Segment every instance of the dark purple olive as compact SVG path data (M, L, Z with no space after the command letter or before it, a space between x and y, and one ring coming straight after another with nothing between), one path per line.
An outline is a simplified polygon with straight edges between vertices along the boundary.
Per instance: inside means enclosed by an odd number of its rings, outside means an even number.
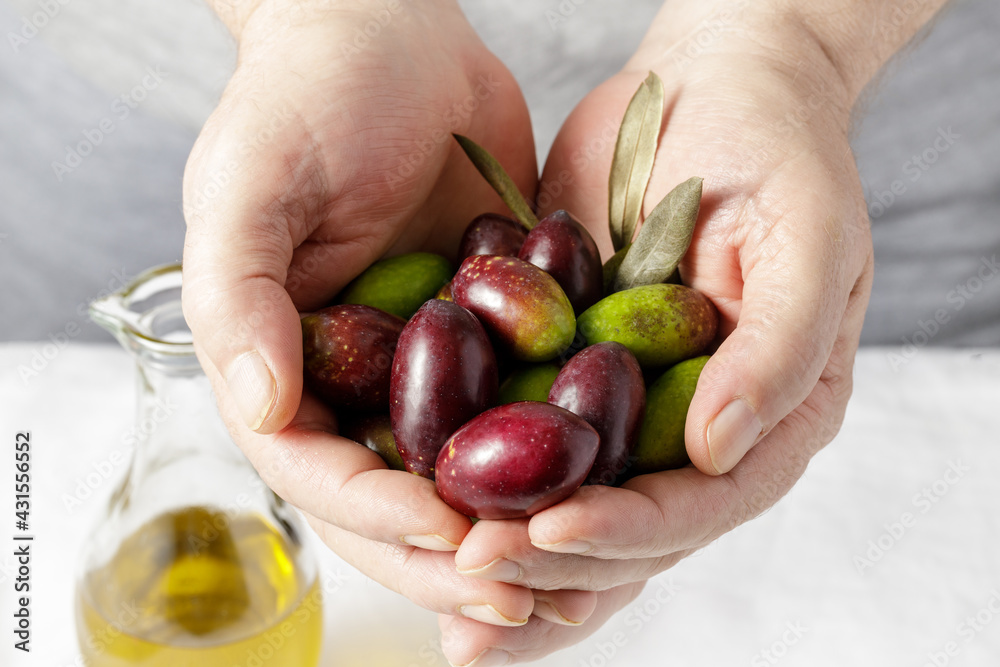
M405 324L403 319L367 305L344 304L329 307L302 318L304 369L305 385L332 407L344 407L367 410L384 410L388 407L391 366L398 339Z
M494 403L498 388L498 375L495 355L482 325L470 312L452 302L434 299L425 303L407 323L402 332L392 366L390 390L390 417L397 448L408 471L433 479L435 461L443 444L455 430Z
M587 477L586 483L611 485L628 464L630 456L638 441L645 408L645 387L642 371L634 356L624 345L614 342L602 342L586 348L569 360L559 373L548 395L549 402L567 409L587 421L600 435L600 448L593 467Z
M493 408L476 417L453 434L438 456L436 484L440 497L453 508L469 516L484 519L526 518L569 497L581 484L591 468L598 450L599 438L595 430L581 418L560 407L541 402L523 401Z
M572 306L557 282L541 269L515 257L477 255L466 259L452 281L452 293L454 302L470 310L487 328L494 337L514 358L522 361L539 362L551 360L566 350L572 342L576 333L576 324Z
M526 228L518 222L505 216L493 213L486 213L477 217L467 226L460 244L458 260L460 264L465 258L476 255L488 255L517 256L528 232Z
M584 226L565 210L558 210L542 219L528 234L518 254L519 258L535 265L554 277L568 297L576 313L581 313L603 297L603 267L596 242Z

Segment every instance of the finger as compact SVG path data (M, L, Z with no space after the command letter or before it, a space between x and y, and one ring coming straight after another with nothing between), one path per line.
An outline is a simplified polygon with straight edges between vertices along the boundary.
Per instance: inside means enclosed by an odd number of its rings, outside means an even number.
M743 225L753 230L748 238L734 241L740 249L744 281L737 325L704 367L687 416L685 437L688 453L694 465L707 474L722 474L732 469L759 439L806 399L813 390L830 357L852 289L864 266L863 242L851 235L857 221L835 220L828 211L838 209L812 199L810 193L794 193L778 207L766 203L760 216L749 205ZM764 219L775 214L788 219Z
M531 517L528 533L535 547L557 553L570 551L604 559L650 558L700 548L773 505L799 478L813 455L831 440L839 429L851 390L851 372L871 279L869 262L853 292L828 364L809 397L763 438L729 474L709 477L692 467L640 476L625 483L622 488L586 486L561 503Z
M674 555L706 544L714 533L715 526L727 516L729 508L720 501L732 495L731 481L727 477L715 478L689 467L635 478L621 488L594 486L583 487L567 500L534 516L529 523L529 537L534 547L547 552L569 554L595 562L593 567L600 568L600 559L622 559L628 563L662 559L663 570L676 562Z
M479 623L508 627L516 627L527 623L534 606L534 599L530 591L520 586L461 577L455 570L453 554L399 545L386 545L366 539L356 534L336 527L307 514L307 520L322 540L343 558L365 574L385 586L405 596L420 606L436 612L461 616Z
M533 590L534 604L533 615L556 624L570 626L578 626L585 622L595 611L597 603L597 595L593 591L573 590L561 590L541 591Z
M497 521L479 521L463 540L455 558L457 570L466 576L518 584L538 591L571 590L602 591L627 583L646 580L673 566L686 555L685 551L647 558L629 558L618 560L606 560L580 555L542 550L531 543L528 530L529 519Z
M533 517L528 529L532 543L540 549L557 553L571 552L595 559L645 559L678 556L702 547L763 510L784 494L805 468L808 452L799 448L803 439L808 438L810 424L794 413L773 430L730 474L710 477L692 467L640 476L626 483L623 488L585 487L581 493Z
M531 618L527 624L514 628L497 627L475 622L465 618L453 616L443 616L438 619L442 635L441 645L446 658L451 665L467 667L492 667L536 660L561 649L576 644L599 629L612 615L633 601L643 589L645 583L634 583L596 594L594 613L582 624L574 626L551 623L537 616Z

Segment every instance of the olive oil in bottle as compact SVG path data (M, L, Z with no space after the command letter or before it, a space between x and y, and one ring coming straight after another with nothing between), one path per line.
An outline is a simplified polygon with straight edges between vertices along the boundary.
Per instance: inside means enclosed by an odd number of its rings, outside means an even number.
M77 608L80 643L87 664L96 667L122 667L136 665L172 667L220 667L243 666L296 667L317 664L322 632L320 593L316 581L304 581L295 563L298 547L290 544L258 515L240 515L233 518L201 508L189 508L156 517L125 540L106 566L88 573L78 591Z

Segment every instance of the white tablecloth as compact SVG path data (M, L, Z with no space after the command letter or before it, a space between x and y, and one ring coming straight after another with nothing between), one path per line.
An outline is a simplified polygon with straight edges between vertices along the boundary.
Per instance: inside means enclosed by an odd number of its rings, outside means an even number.
M1000 416L1000 351L923 350L894 370L887 355L900 350L866 349L858 357L855 392L841 434L813 462L803 479L774 509L655 579L638 600L591 638L540 663L555 667L676 665L891 666L1000 665ZM23 381L15 369L30 361L43 344L0 345L0 436L3 440L0 481L0 665L42 667L78 666L72 610L74 554L114 485L107 483L71 514L61 501L93 463L109 453L132 423L133 365L118 347L69 344L58 352L37 375ZM446 665L436 647L436 618L355 572L317 542L323 575L333 592L325 598L326 639L323 664L344 667L398 667ZM33 443L33 652L28 656L12 648L13 440L18 430L31 430Z

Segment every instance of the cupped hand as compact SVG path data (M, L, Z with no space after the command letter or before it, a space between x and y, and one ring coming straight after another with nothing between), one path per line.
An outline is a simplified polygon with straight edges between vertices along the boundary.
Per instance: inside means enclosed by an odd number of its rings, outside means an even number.
M680 269L683 281L707 295L721 312L720 344L702 373L686 422L686 446L694 467L635 477L620 488L590 486L529 520L476 523L455 556L457 568L467 576L546 590L577 589L602 591L592 619L606 618L629 600L622 587L646 580L770 507L799 479L812 456L831 440L839 428L852 387L852 368L872 278L872 251L866 209L847 135L851 100L821 49L808 47L808 39L790 35L785 53L764 49L755 41L728 37L690 63L647 41L625 69L584 98L563 126L548 159L539 192L541 212L565 207L587 224L607 257L611 251L607 222L608 178L616 131L631 96L651 68L663 78L666 92L664 126L644 207L647 214L672 187L693 176L704 177L704 198L695 237ZM460 665L487 649L507 651L515 660L534 659L583 636L582 630L547 627L532 633L472 625L462 619L464 640L448 656Z
M430 577L454 559L452 553L470 529L470 521L438 499L432 481L387 469L376 454L336 435L336 416L302 388L302 338L299 312L322 308L348 281L381 256L421 249L453 254L464 226L476 215L503 206L451 138L452 131L469 135L498 155L527 197L533 195L538 177L527 110L518 86L504 66L483 46L454 2L405 3L394 13L377 14L370 2L342 3L336 8L265 0L241 27L238 68L191 153L184 178L184 212L188 227L184 256L183 307L203 366L212 379L222 412L235 439L266 482L277 493L312 516L316 529L361 569L434 610L452 613L462 609L487 620L490 609L499 617L525 623L535 604L531 592L518 586L465 580L452 571L451 584L416 592L401 573ZM433 568L413 572L407 562Z

